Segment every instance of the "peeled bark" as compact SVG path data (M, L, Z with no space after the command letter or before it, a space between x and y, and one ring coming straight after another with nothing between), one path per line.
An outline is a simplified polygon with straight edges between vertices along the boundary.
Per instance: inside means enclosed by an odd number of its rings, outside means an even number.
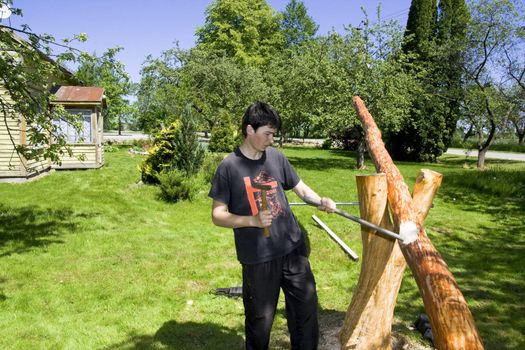
M363 259L359 280L346 315L340 335L342 349L366 350L370 349L391 350L391 329L396 301L406 265L405 260L396 241L386 237L370 233L370 229L362 227ZM387 182L384 174L356 176L359 198L361 218L390 230L394 230L387 207ZM413 199L418 215L418 220L423 222L431 206L435 194L441 183L442 175L430 170L421 170L414 187Z
M404 268L404 260L400 252L396 260L394 249L397 245L395 239L377 235L372 229L362 226L361 231L363 246L361 273L343 324L340 335L341 349L380 349L391 350L391 339L390 335L393 313L385 312L385 308L393 311ZM387 205L387 182L384 174L356 176L361 218L379 226L392 230L393 226L389 217ZM391 281L397 282L397 285L390 284Z
M355 96L353 102L366 134L366 139L369 152L378 172L386 173L389 205L392 212L395 228L405 241L399 245L406 261L410 268L419 288L432 328L435 346L439 349L483 349L483 345L471 313L454 277L440 254L432 244L420 222L407 186L404 182L402 175L394 164L383 143L380 132L372 117L359 97Z

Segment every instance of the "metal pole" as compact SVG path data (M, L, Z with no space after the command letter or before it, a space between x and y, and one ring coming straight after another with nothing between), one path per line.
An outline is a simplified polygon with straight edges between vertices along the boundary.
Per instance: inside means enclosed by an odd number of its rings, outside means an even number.
M358 261L359 260L359 256L340 239L328 226L315 215L312 215L313 220L317 222L331 237L331 238L335 240L339 245L354 261Z
M359 202L335 202L336 205L345 205L358 206L359 204ZM290 202L289 205L308 205L307 203L303 202Z
M395 239L399 240L403 243L403 238L398 234L386 229L371 223L355 216L349 214L339 209L335 209L335 213L346 218L358 223L364 226L371 228L376 231L382 234ZM308 204L316 207L320 205L320 201L317 200L308 196L306 196L302 199Z

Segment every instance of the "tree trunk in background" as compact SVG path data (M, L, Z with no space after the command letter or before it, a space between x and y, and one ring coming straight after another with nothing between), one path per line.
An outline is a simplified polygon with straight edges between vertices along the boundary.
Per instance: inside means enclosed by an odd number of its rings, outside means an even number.
M363 259L359 281L352 298L340 335L342 349L366 349L391 350L391 328L397 297L406 265L403 255L396 241L371 233L369 229L362 227ZM387 184L384 174L356 176L359 198L361 218L390 230L394 229L386 206ZM416 182L413 193L414 204L417 211L418 219L423 222L432 204L433 199L441 183L442 174L428 170L421 170ZM382 218L378 219L382 213Z
M365 169L364 160L366 148L366 144L364 138L365 137L361 138L358 144L357 153L357 161L356 168L359 169Z
M401 250L419 288L432 328L435 346L440 350L449 349L483 349L483 345L471 313L454 277L442 257L432 244L418 218L411 196L400 172L394 164L383 143L379 129L360 98L355 95L353 102L359 117L364 127L368 149L378 171L386 174L388 189L388 200L392 213L396 229L405 241L400 244Z
M121 116L119 113L118 124L118 135L121 136L122 134L122 123Z
M485 148L485 149L478 151L477 166L478 169L483 170L484 168L486 153L488 149L489 148Z

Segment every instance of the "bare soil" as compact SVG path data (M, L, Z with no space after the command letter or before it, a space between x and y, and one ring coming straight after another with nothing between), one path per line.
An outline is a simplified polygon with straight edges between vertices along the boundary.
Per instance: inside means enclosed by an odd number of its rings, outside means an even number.
M320 329L320 333L319 350L340 350L340 343L338 337L341 325L344 321L343 317L345 316L340 313L327 313L319 315ZM435 348L428 345L423 345L415 342L397 333L393 332L392 341L392 350L432 350Z

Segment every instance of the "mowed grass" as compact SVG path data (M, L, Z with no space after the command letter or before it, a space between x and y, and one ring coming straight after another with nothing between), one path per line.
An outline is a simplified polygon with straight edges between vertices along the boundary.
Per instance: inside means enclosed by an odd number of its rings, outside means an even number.
M232 231L213 226L210 219L210 203L205 185L194 201L171 204L160 201L157 187L136 185L140 177L137 166L141 158L119 151L106 154L107 164L99 170L58 171L37 181L24 184L0 184L0 349L243 349L243 300L215 296L209 292L215 288L241 285L240 265L236 262ZM446 157L438 164L397 163L411 188L420 168L429 168L444 174L444 181L425 224L427 232L453 272L470 306L487 349L525 349L525 282L524 278L525 248L525 164L488 160L489 172L464 168L464 157ZM360 255L361 249L359 226L338 216L317 212L312 207L298 206L293 209L306 233L311 251L310 259L316 277L320 303L320 319L323 328L341 324L358 280L360 265L348 259L341 250L311 218L314 213L323 220ZM321 194L342 201L356 201L355 175L375 172L370 162L367 170L356 171L353 153L297 148L288 148L284 151L304 181ZM394 330L417 340L420 336L409 329L416 317L425 311L412 275L407 269L398 300ZM281 300L272 335L271 349L289 348L283 302ZM358 216L358 207L343 207L347 211ZM297 202L297 197L290 192L289 199Z

